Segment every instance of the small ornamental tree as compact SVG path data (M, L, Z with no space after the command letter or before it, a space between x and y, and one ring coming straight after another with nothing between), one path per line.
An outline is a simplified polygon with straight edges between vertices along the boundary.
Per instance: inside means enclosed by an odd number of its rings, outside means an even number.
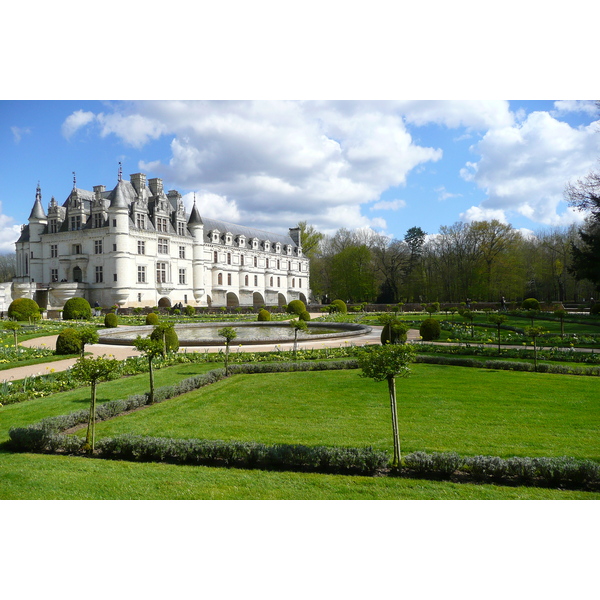
M3 323L3 328L6 330L12 330L14 337L14 342L15 352L18 348L18 331L21 327L21 324L16 321L8 321Z
M415 360L415 347L405 344L386 344L381 346L369 346L362 350L358 356L359 366L362 370L361 377L368 377L378 381L387 380L390 399L394 452L392 467L397 469L401 465L401 456L395 381L397 377L408 377L411 372L408 365Z
M294 345L293 350L294 354L294 358L296 358L297 352L297 337L299 331L308 331L308 327L305 321L301 319L294 319L289 322L291 328L293 329L294 335Z
M172 323L159 323L150 335L151 340L158 340L162 343L163 349L163 356L166 357L167 353L173 352L177 352L179 348L179 342L177 334Z
M271 319L271 313L265 309L263 308L258 312L257 321L270 321Z
M91 393L90 410L88 420L88 426L84 448L90 453L94 452L95 438L96 408L96 387L98 382L104 381L118 377L119 361L112 359L108 359L103 356L94 358L79 358L75 364L71 369L71 373L77 378L90 384L91 388Z
M539 327L526 327L525 330L525 334L533 339L534 351L534 369L537 373L537 338L543 334L544 332L543 328Z
M501 351L500 339L501 333L500 334L501 325L507 320L507 316L502 314L489 314L489 321L496 325L497 329L497 333L498 355Z
M383 327L380 339L382 344L389 343L405 343L407 339L408 326L400 320L393 316L389 315L384 315L381 320L384 326Z
M426 318L421 324L419 331L423 341L432 341L440 338L441 332L441 327L439 321L433 318Z
M564 337L564 319L567 314L566 310L562 307L555 310L554 311L554 316L558 318L559 318L561 326L561 337Z
M104 322L104 326L107 328L116 328L118 325L118 318L116 314L112 312L110 312L105 315Z
M149 397L150 403L154 403L155 393L153 362L155 358L163 355L163 344L162 340L155 340L148 338L142 338L141 336L137 336L133 343L134 347L144 355L147 357L149 366L149 380L150 390Z
M300 315L302 312L306 311L306 307L304 303L300 300L292 300L287 306L287 312L290 314Z
M155 313L151 312L146 315L146 325L158 325L159 321L159 316Z
M474 337L474 327L473 322L475 317L474 313L470 310L466 309L458 312L465 321L469 321L471 325L471 337Z
M226 347L225 356L225 375L228 376L228 363L230 343L237 337L237 331L232 327L223 327L217 331L219 336L224 338Z
M338 312L342 314L347 314L347 307L346 303L342 300L341 299L337 299L332 302L331 303L329 307L329 312L332 313Z
M540 303L537 299L533 298L528 298L524 300L523 299L521 306L522 308L526 310L530 310L539 311L540 309Z
M84 349L86 344L94 344L99 341L99 337L98 333L96 329L92 327L85 327L77 330L77 334L81 342L81 357L85 356L84 355Z

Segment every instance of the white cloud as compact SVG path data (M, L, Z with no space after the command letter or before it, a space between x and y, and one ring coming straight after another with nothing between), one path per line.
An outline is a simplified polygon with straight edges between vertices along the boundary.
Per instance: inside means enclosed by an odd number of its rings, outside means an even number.
M372 206L370 208L371 211L378 210L390 210L395 211L402 208L406 207L406 201L399 199L388 201L381 201L377 202Z
M438 199L439 201L443 201L449 199L449 198L462 197L462 194L456 193L452 193L448 192L445 188L445 186L441 186L437 188L434 191L438 193Z
M235 201L229 201L226 197L206 192L198 192L194 197L194 193L184 194L183 199L184 203L188 211L191 211L195 199L198 210L202 216L226 221L235 223L240 221L240 213L237 205Z
M503 210L495 209L488 209L477 206L472 206L466 211L460 214L460 219L466 222L499 220L502 223L507 223L506 216Z
M21 128L16 126L12 126L11 129L15 143L19 143L24 135L28 135L32 133L30 128Z
M558 115L570 112L582 112L593 116L594 115L598 114L599 110L595 101L587 100L588 101L574 100L563 100L554 102L554 106Z
M558 121L547 112L533 112L520 124L488 131L471 149L482 157L478 162L468 162L460 173L464 179L475 183L487 193L487 199L478 207L472 207L464 213L464 218L470 219L478 212L492 214L496 211L506 215L512 213L522 215L535 222L550 225L565 225L577 219L574 211L567 210L563 198L563 193L566 183L570 180L584 175L595 166L597 156L600 151L600 140L597 134L598 123L591 123L588 127L573 128L565 122Z
M2 213L2 204L0 201L0 254L11 253L15 252L15 243L19 237L21 232L21 228L19 224L14 224L14 219Z
M79 110L74 112L66 118L62 125L61 130L62 134L66 139L70 139L75 132L86 125L92 122L96 119L96 115L92 112Z

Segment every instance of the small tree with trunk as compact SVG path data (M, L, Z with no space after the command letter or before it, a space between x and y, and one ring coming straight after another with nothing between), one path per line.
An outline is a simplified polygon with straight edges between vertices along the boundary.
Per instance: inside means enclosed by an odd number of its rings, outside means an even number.
M94 452L95 438L96 408L96 387L98 382L105 381L118 377L119 361L102 356L93 358L79 358L71 370L72 374L77 378L90 384L91 388L91 398L87 432L84 448L90 453Z
M292 319L289 323L293 330L294 334L294 344L293 348L294 358L296 358L297 354L297 338L299 331L308 331L308 327L305 321L301 319Z
M226 347L225 356L225 374L228 375L228 362L229 356L230 344L237 336L237 331L232 327L223 327L217 331L219 336L224 338Z
M565 337L564 336L564 319L567 314L566 310L565 309L561 307L562 308L557 308L554 312L555 317L559 318L561 326L561 338Z
M84 355L84 349L86 344L94 344L99 341L99 337L98 333L96 329L92 327L84 327L76 331L81 341L81 357L85 356Z
M18 348L18 331L21 327L21 324L16 321L7 321L3 323L3 328L6 330L12 330L14 337L14 342L15 352Z
M149 369L149 378L150 390L149 397L150 403L154 403L154 392L155 388L154 381L154 375L153 362L155 358L163 355L164 347L162 340L158 340L149 338L145 338L138 336L133 343L134 347L144 355L148 359Z
M490 314L489 319L492 323L496 325L497 329L497 334L498 354L500 354L501 350L500 342L501 336L500 332L501 326L507 319L507 315L495 314Z
M361 351L358 357L359 366L362 370L360 376L372 378L376 381L387 380L391 408L394 454L392 468L399 468L401 461L401 457L395 383L396 377L408 377L411 372L408 365L415 360L415 348L405 344L386 344L381 346L368 346Z
M527 327L525 330L525 334L533 339L534 351L534 369L537 373L537 338L542 335L544 331L542 327Z
M464 320L470 322L471 330L471 337L474 337L474 327L473 322L475 317L474 313L470 310L469 309L465 309L459 313Z

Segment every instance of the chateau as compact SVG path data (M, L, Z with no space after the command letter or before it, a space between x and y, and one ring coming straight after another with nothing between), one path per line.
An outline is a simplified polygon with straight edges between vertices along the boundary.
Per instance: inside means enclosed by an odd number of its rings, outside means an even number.
M162 180L157 178L146 180L146 175L139 173L130 176L130 181L123 180L119 171L118 184L108 192L103 185L94 186L93 192L77 188L74 177L73 190L61 206L52 198L45 213L39 183L29 219L16 243L17 273L12 285L12 298L27 297L35 299L42 308L61 308L68 299L76 296L86 298L92 306L144 307L181 305L203 306L252 307L284 305L297 298L306 303L309 296L309 260L303 256L299 228L291 228L287 235L271 233L214 219L202 218L195 202L190 213L186 213L181 194L174 190L164 193Z

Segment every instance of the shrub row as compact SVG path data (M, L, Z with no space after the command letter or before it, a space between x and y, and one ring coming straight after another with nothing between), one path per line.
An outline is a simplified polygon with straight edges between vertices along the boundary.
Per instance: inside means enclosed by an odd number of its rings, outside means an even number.
M159 462L211 466L232 466L240 468L254 468L311 471L331 473L344 473L371 474L387 466L389 459L388 453L384 451L375 451L371 447L357 448L293 445L282 444L268 445L252 442L188 439L175 439L137 436L128 434L100 440L98 444L98 454L104 458L145 462Z
M435 453L415 452L404 457L404 467L421 476L428 475L449 476L460 471L478 481L491 482L500 482L513 481L523 484L538 484L553 487L583 487L600 483L600 464L587 459L577 459L570 457L513 457L506 459L494 456L482 456L462 457L455 453Z

